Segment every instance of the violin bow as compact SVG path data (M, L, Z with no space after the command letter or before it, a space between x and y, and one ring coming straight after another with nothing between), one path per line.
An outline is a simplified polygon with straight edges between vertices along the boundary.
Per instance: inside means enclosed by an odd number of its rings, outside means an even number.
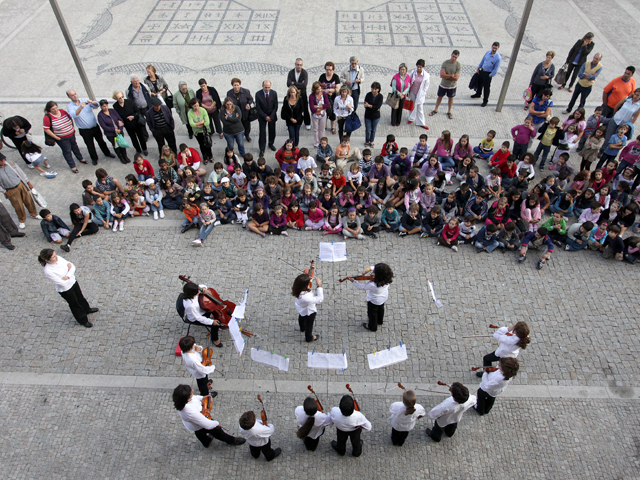
M451 393L449 392L443 392L432 390L424 389L416 387L414 390L416 390L433 393L439 394L448 395Z

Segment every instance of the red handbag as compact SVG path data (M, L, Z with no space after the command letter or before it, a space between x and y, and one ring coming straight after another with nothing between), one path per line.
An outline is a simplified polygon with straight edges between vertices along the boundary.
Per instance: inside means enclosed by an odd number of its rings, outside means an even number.
M404 105L403 103L403 108L404 110L413 111L414 107L414 101L410 100L405 98Z
M182 352L180 347L179 344L176 347L175 352L175 356L180 357L182 356Z

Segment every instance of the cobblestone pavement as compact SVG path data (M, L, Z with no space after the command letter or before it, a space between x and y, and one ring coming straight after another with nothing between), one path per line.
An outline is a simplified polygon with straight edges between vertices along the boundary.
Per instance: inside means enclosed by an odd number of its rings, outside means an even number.
M2 306L0 369L0 466L3 478L129 478L177 478L222 474L231 479L317 477L321 478L390 476L394 478L639 478L638 398L640 370L635 358L638 345L638 268L605 260L594 253L556 251L543 271L535 271L536 252L521 266L512 254L476 254L472 247L461 247L458 253L434 245L434 241L383 234L377 240L347 241L348 261L318 264L318 275L324 282L326 298L316 318L317 352L346 353L350 365L344 372L307 369L308 346L299 332L290 287L297 272L277 258L303 268L318 254L318 242L329 239L315 233L291 232L290 238L260 238L235 226L218 227L201 250L190 247L196 232L179 234L180 213L168 212L164 220L128 219L125 231L78 239L64 257L75 263L84 294L101 312L92 316L93 330L79 327L35 259L46 245L37 221L28 219L25 239L14 239L15 251L0 250ZM302 36L299 51L289 53L286 25L300 6L288 0L273 2L268 8L279 11L270 47L247 45L196 47L190 45L138 44L143 23L154 8L180 2L60 1L98 97L110 99L113 87L125 88L129 73L142 74L149 61L161 66L172 89L183 78L193 87L203 75L223 94L230 78L238 75L253 93L268 75L282 98L285 75L299 54L315 79L327 58L343 65L354 52L369 71L366 83L377 80L386 87L398 63L425 57L432 79L424 110L431 111L437 86L434 75L452 48L461 47L463 65L474 65L495 38L501 41L505 67L512 45L513 17L524 2L438 0L438 5L463 4L480 46L466 50L458 43L426 48L344 46L340 22L331 22L319 39L331 47L329 55L317 49L318 38ZM364 435L365 453L361 459L337 458L327 444L335 432L327 432L316 454L306 453L294 434L293 408L304 399L304 392L289 389L266 392L275 382L294 381L330 386L344 383L421 385L460 380L474 390L479 382L469 369L497 347L491 337L463 339L469 335L489 334L488 323L510 325L521 318L530 323L532 344L521 355L521 371L489 417L481 419L471 412L463 420L454 439L435 445L426 440L423 419L401 451L395 452L389 441L388 406L393 399L370 389L355 392L375 430ZM249 287L246 327L255 334L239 357L224 332L216 363L227 378L214 410L225 426L235 426L242 410L256 408L255 393L261 393L277 430L272 443L283 448L284 456L269 465L251 460L246 447L234 448L216 444L208 452L183 428L170 402L170 393L179 380L192 381L173 351L187 329L175 312L175 299L181 288L180 273L218 289L223 298L238 302ZM442 130L449 129L455 139L466 132L474 145L492 128L498 132L496 143L509 138L509 129L523 120L521 90L548 47L557 51L557 68L575 40L591 29L606 67L596 86L600 88L638 58L637 8L625 0L590 1L553 3L542 0L534 8L555 13L550 17L533 14L503 112L477 106L466 89L471 69L463 72L451 121L441 113L428 119L431 146ZM0 2L0 15L7 32L2 44L10 60L1 73L0 113L5 117L20 114L39 126L44 103L53 97L66 106L65 88L82 89L47 2ZM390 263L396 275L391 288L384 325L375 335L361 328L366 316L365 295L338 279L379 261ZM81 201L81 180L94 177L95 167L80 165L80 175L70 173L57 147L44 150L59 176L46 181L33 170L24 170L55 212L68 221L68 204ZM408 348L409 360L380 370L369 370L366 355L402 341ZM387 133L394 133L400 146L412 147L422 130L406 124L391 130L386 105L375 142L379 151ZM259 346L292 359L287 374L251 361L247 348ZM24 81L24 59L13 51L36 51L54 67L39 70L38 81ZM258 1L226 2L243 15L270 15ZM121 180L134 169L101 156L99 165ZM78 386L41 386L59 374L78 374ZM437 310L426 289L425 276L432 280L443 308ZM561 114L571 94L555 90L556 115ZM581 399L585 390L615 392L610 398ZM341 396L330 388L321 398L327 407L335 405ZM257 156L258 125L254 124L248 151ZM495 78L489 105L495 105L503 76ZM221 159L225 141L214 138L214 158ZM179 125L177 142L197 146ZM3 382L3 374L24 374L24 382ZM356 2L347 9L360 12L373 7L369 2ZM300 146L312 146L311 132L302 129ZM280 120L276 145L280 146L288 135ZM426 409L435 405L441 397L419 397ZM363 129L353 133L352 144L362 149ZM104 387L81 381L107 375ZM3 153L23 166L16 153L5 146ZM595 92L586 106L589 112L600 102ZM199 343L207 342L203 330L192 329ZM149 159L156 167L156 150L151 141ZM39 39L43 31L54 32L45 45ZM536 395L547 387L555 389L553 395ZM601 11L618 12L603 19ZM553 30L553 46L545 45ZM70 13L82 12L83 22ZM272 151L266 161L275 166Z

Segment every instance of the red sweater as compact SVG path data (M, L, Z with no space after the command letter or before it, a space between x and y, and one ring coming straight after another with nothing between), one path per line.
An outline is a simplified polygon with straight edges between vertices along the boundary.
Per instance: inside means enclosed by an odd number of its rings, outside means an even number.
M449 241L457 239L457 238L459 234L459 226L457 226L453 229L451 229L448 223L444 226L442 233L443 238Z
M497 165L495 166L500 170L502 174L507 175L508 178L511 179L517 174L517 166L515 162L513 162L510 168L509 168L507 164L507 160L506 158L500 161L499 161Z
M505 161L506 163L506 159L510 154L511 156L511 152L507 151L508 152L504 152L500 149L491 157L490 164L492 166L498 166L500 162Z
M304 227L304 215L301 209L297 208L297 212L294 213L292 209L290 207L287 211L287 222L295 222L296 226L300 228Z
M154 178L154 171L152 166L148 160L143 158L143 162L141 167L138 163L134 163L134 168L137 174L149 175Z

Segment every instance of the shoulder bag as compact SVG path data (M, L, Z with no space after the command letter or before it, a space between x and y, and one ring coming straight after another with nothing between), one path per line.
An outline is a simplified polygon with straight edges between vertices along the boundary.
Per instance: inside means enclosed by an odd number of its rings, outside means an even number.
M45 144L45 145L50 146L55 146L57 141L45 132L44 136ZM50 127L51 133L54 133L52 116L48 113L46 114L50 121Z

